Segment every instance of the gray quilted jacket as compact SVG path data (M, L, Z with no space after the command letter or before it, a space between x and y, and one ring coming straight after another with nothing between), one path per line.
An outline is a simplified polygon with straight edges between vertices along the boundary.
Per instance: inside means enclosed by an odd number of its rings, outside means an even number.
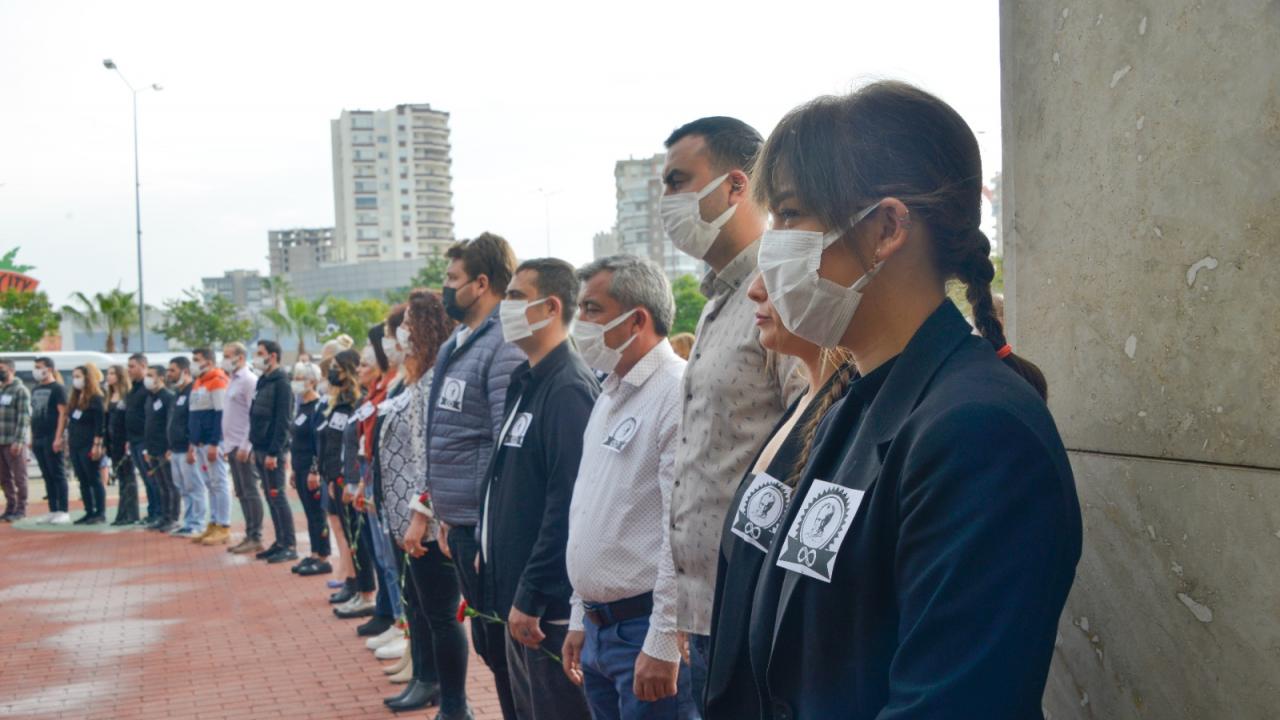
M478 522L481 502L479 492L495 439L501 430L507 389L512 373L527 357L514 345L504 342L497 308L458 346L457 330L440 350L433 371L428 405L426 489L430 491L436 517L452 526L474 526Z

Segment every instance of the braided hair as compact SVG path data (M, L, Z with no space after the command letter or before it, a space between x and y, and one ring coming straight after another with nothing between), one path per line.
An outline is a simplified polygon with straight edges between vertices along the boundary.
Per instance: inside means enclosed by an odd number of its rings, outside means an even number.
M971 129L954 109L933 95L903 82L875 82L845 96L822 96L791 111L779 123L760 152L753 174L756 200L766 207L785 193L791 193L829 228L842 227L860 210L889 197L897 198L930 232L932 257L943 280L955 278L966 284L975 327L1002 357L1003 362L1030 383L1041 396L1047 398L1047 383L1037 366L1007 351L1003 325L995 312L990 285L995 273L990 258L990 242L980 228L982 175L979 147Z
M817 429L821 421L836 401L843 397L854 377L856 369L852 361L852 355L848 350L841 348L823 349L821 362L823 367L835 366L833 374L823 387L811 387L811 392L822 393L813 398L806 411L807 420L797 428L800 433L801 445L794 464L784 483L795 489L800 481L814 443Z

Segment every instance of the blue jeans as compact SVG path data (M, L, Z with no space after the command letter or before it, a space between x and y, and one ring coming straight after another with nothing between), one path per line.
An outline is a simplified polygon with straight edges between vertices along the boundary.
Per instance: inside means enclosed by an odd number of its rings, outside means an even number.
M372 503L372 482L365 485L365 495L368 509L365 514L365 522L370 531L375 564L377 566L380 589L385 588L391 612L391 617L398 619L403 616L403 606L401 600L401 588L399 580L400 573L388 533L384 527L378 514Z
M584 620L585 639L581 659L584 691L594 720L697 720L700 716L693 703L689 668L682 666L679 673L676 696L653 702L644 702L637 699L633 692L634 668L649 628L649 618L641 617L599 628L589 619Z
M147 496L146 507L146 517L155 518L164 513L160 503L160 498L153 475L143 457L143 448L141 443L130 442L130 455L134 465L142 479Z
M691 685L694 700L699 714L705 714L705 693L709 664L710 636L689 634L688 639L690 665Z
M230 526L232 493L227 464L215 444L215 460L209 463L207 454L211 445L203 444L197 447L197 461L195 465L196 477L209 501L209 518L211 523L226 526Z
M203 483L198 476L198 463L188 464L186 452L173 452L170 463L175 483L187 505L182 521L183 528L189 530L204 530L208 508L208 495Z

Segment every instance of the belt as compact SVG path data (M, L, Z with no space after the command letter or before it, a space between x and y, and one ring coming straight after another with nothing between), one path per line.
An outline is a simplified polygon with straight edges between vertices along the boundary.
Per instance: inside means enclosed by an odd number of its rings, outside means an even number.
M589 619L598 627L602 628L640 617L647 617L652 613L653 605L653 595L651 591L645 594L608 603L594 603L584 602L584 616Z

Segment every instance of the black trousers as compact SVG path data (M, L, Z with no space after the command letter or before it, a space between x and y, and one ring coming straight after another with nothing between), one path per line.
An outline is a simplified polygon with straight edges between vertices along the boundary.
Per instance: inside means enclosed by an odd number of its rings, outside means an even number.
M473 619L470 625L473 645L493 674L500 704L505 720L518 720L508 671L506 655L505 626ZM479 549L474 526L451 527L447 538L461 591L469 606L483 612L492 613L483 596L481 580L475 570L476 559Z
M116 469L116 475L118 483L118 494L117 511L115 521L121 524L135 522L139 519L138 494L137 479L134 469L132 459L129 454L121 452L120 457L112 458L113 465Z
M73 446L69 449L74 472L79 483L81 496L86 514L90 516L105 516L106 508L106 494L105 487L102 483L98 472L99 462L91 459L90 454L92 447L88 446L78 448Z
M285 458L278 458L274 471L267 469L265 462L267 456L264 452L254 451L254 458L262 483L273 525L276 545L287 548L295 548L296 540L292 514L285 489L284 470Z
M181 496L174 480L170 463L161 452L160 456L148 454L152 480L157 496L156 511L166 524L180 521L181 511Z
M370 544L361 537L368 532L361 532L364 524L363 514L341 501L342 491L335 482L330 482L332 497L337 499L331 503L331 511L339 517L348 545L353 551L353 563L356 573L356 586L358 591L363 593L374 592L377 588L375 577L376 570Z
M331 553L328 525L323 506L322 497L324 490L323 486L313 491L307 487L307 472L294 471L294 482L295 488L304 510L312 553L327 558ZM301 467L296 461L294 467ZM310 468L310 462L305 466Z
M428 552L421 558L409 558L408 579L406 590L406 607L413 608L409 613L411 638L424 638L422 649L430 652L433 669L441 687L441 712L450 715L461 715L466 705L465 689L468 655L466 634L456 618L460 595L457 575L441 551L437 542L425 543ZM414 643L414 662L418 660L419 644ZM404 554L395 545L398 558Z
M49 512L67 512L69 496L68 482L65 471L64 456L62 452L53 452L53 443L54 437L33 438L32 449L44 480L48 502Z

